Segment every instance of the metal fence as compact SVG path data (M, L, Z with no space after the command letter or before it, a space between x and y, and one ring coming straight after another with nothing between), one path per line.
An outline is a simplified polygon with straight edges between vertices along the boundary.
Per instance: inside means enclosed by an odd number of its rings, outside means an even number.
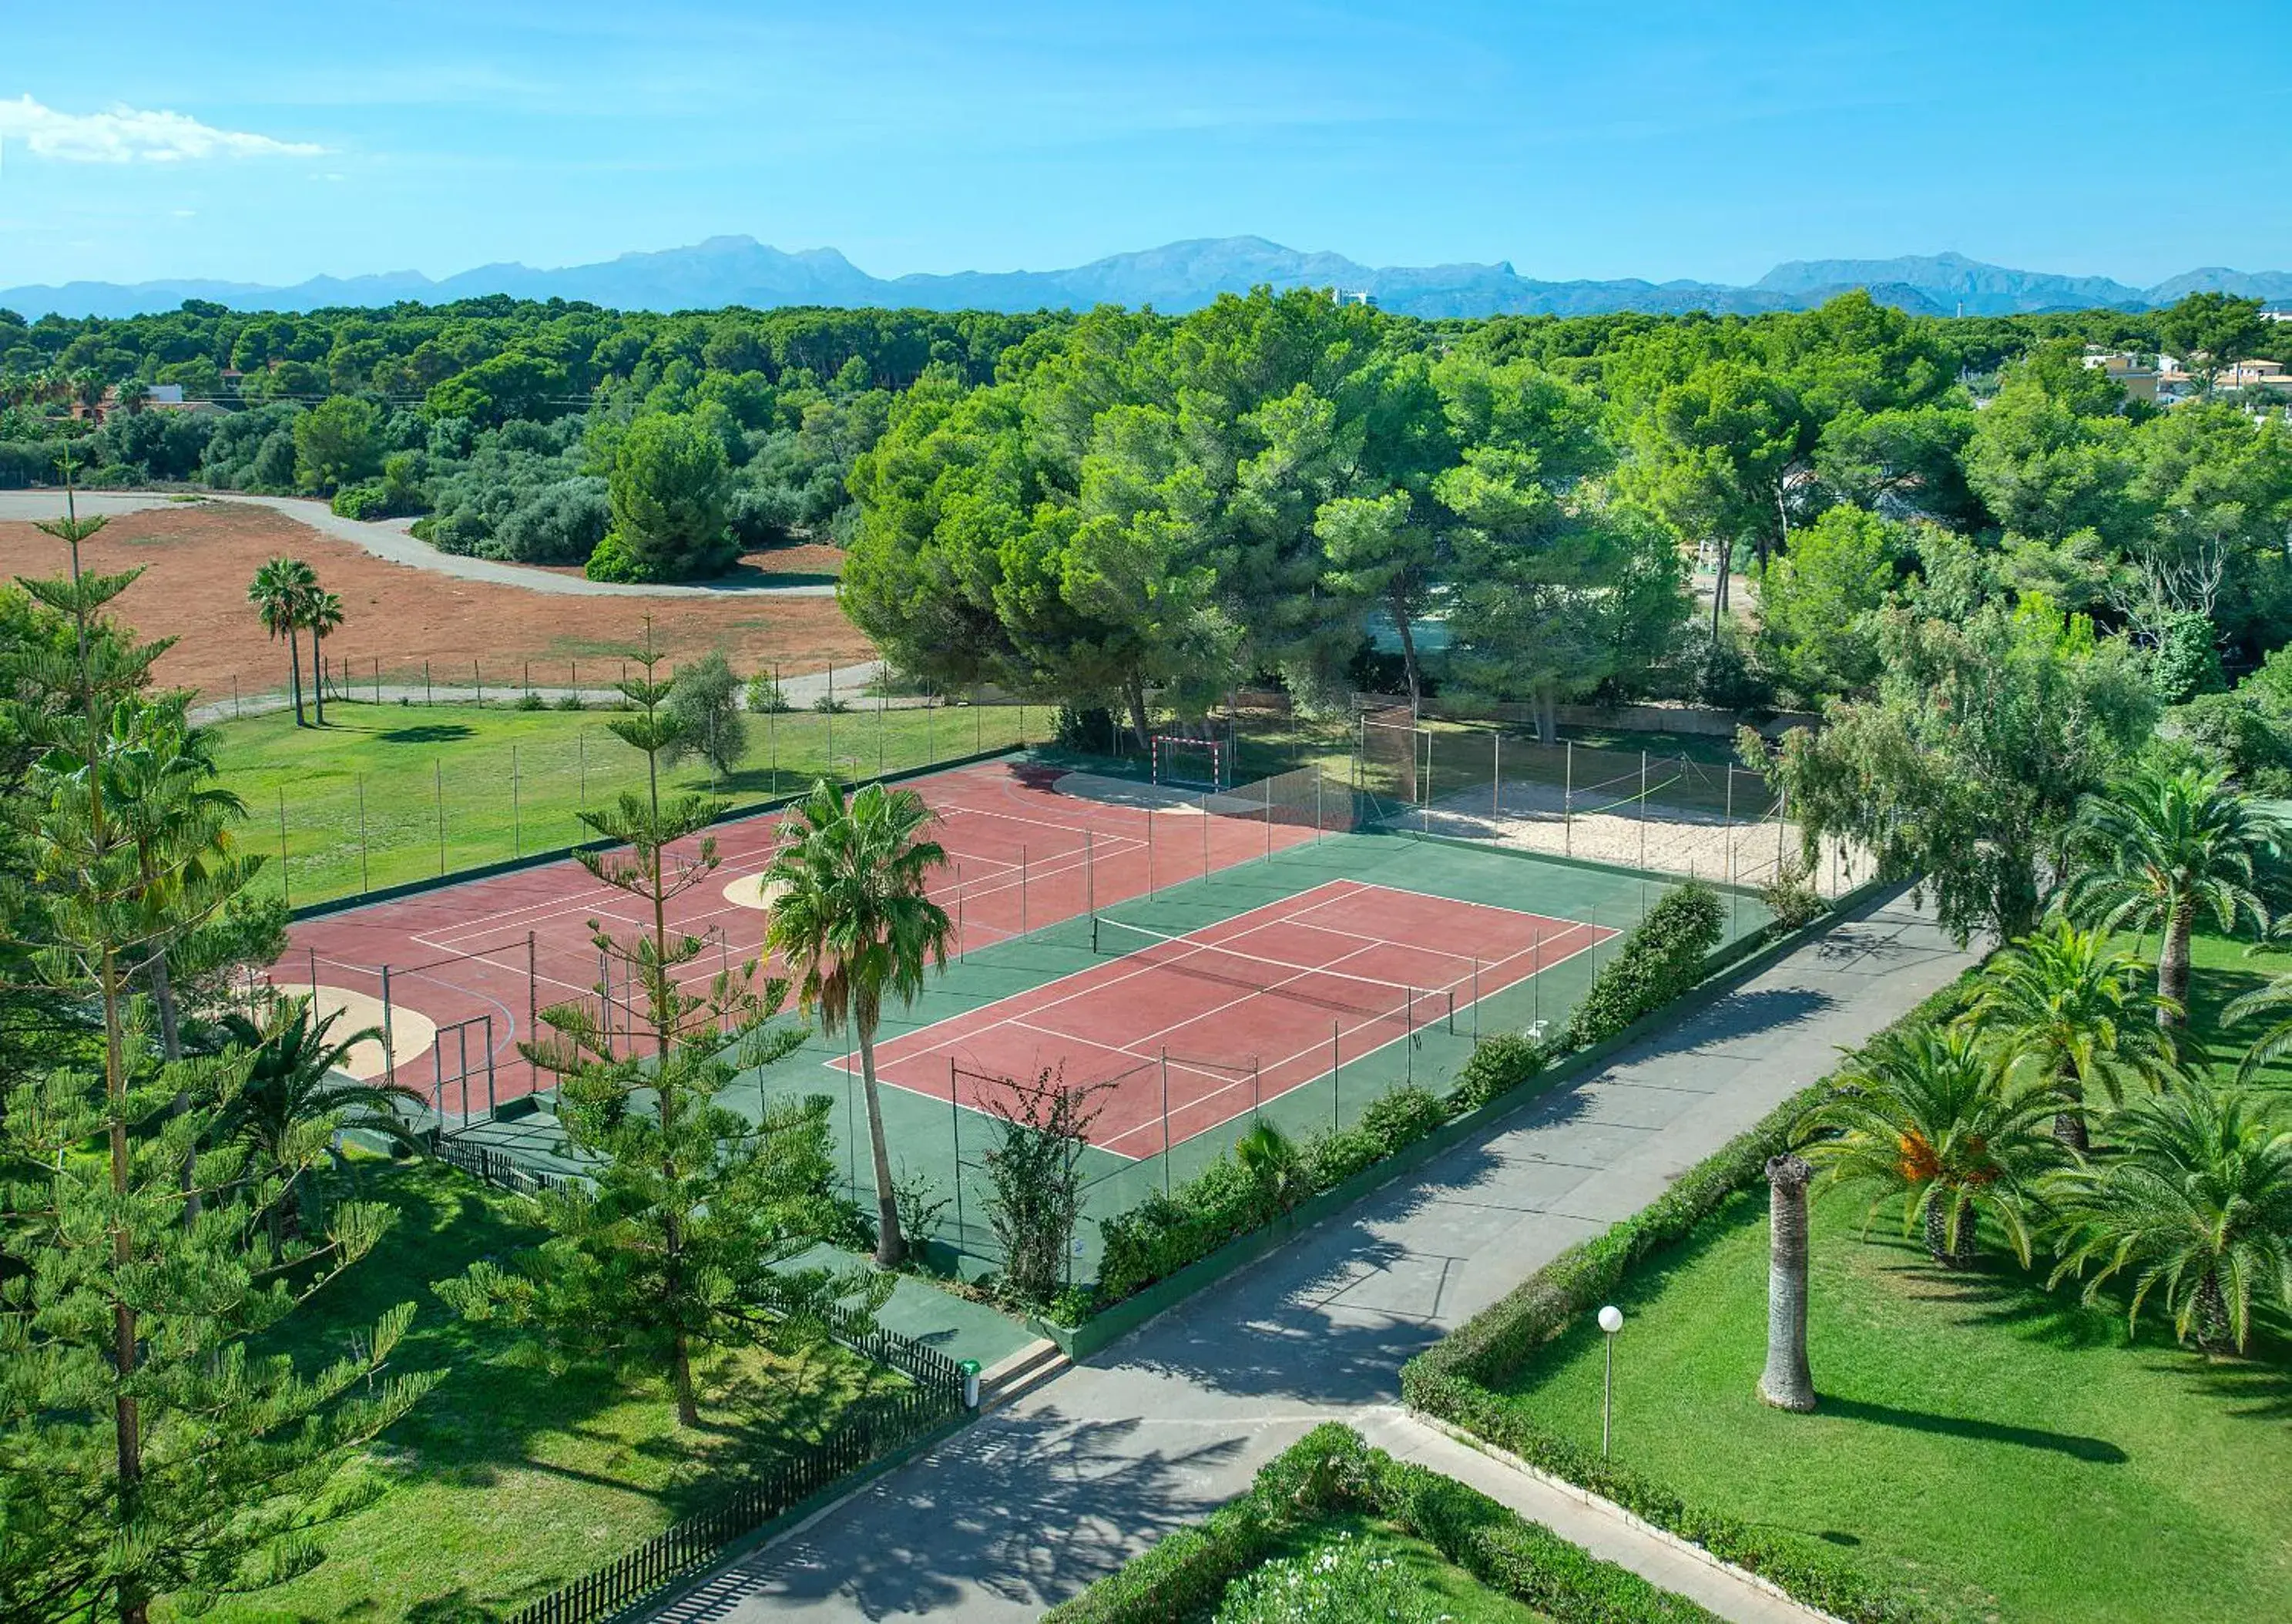
M332 702L353 707L358 726L407 748L388 772L332 771L237 784L250 804L246 844L270 858L255 884L273 887L292 906L307 906L567 850L596 837L579 813L645 781L645 758L613 737L602 715L520 717L519 737L491 745L467 739L470 725L424 717L421 706L362 699ZM942 696L894 698L879 692L844 709L750 713L745 716L746 743L734 771L719 773L705 759L689 758L674 768L674 788L722 796L737 813L801 792L823 775L851 785L1040 741L1052 712L1027 703L951 703Z
M730 1546L849 1475L956 1419L964 1412L960 1376L948 1384L936 1383L858 1402L829 1434L787 1458L764 1463L714 1506L671 1527L618 1558L512 1614L513 1624L586 1624L613 1616L655 1592L706 1567ZM917 1353L933 1353L916 1345Z
M1833 901L1875 876L1869 854L1833 836L1810 863L1787 799L1771 788L1763 774L1735 762L1681 750L1603 748L1508 730L1500 723L1441 718L1400 707L1360 708L1356 717L1355 784L1368 802L1367 818L1381 826L1751 889L1796 880Z

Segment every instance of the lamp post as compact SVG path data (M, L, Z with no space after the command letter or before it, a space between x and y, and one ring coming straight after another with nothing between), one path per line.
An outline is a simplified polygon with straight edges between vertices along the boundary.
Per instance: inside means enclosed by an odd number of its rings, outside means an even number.
M1606 1339L1605 1374L1603 1386L1602 1453L1603 1459L1609 1456L1611 1432L1613 1375L1613 1357L1616 1335L1622 1327L1624 1317L1619 1308L1610 1304L1599 1309L1597 1322Z

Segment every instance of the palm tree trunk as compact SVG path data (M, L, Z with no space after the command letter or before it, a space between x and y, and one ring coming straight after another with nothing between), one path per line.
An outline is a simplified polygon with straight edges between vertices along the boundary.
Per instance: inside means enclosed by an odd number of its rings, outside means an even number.
M295 629L290 625L289 631L290 659L290 671L294 705L297 727L307 725L304 715L299 655L299 641Z
M2236 1347L2225 1297L2217 1272L2209 1269L2198 1285L2192 1326L2199 1346L2208 1353L2220 1354L2235 1351Z
M2056 1140L2082 1156L2090 1147L2081 1083L2074 1070L2065 1070L2059 1080L2059 1090L2063 1097L2065 1108L2055 1114L2051 1132Z
M1800 1413L1815 1410L1817 1402L1807 1357L1808 1240L1807 1188L1812 1171L1808 1162L1793 1153L1771 1158L1764 1167L1771 1188L1771 1249L1768 1352L1765 1368L1758 1384L1758 1395L1766 1404Z
M2195 913L2194 902L2185 898L2176 901L2170 914L2159 960L2159 991L2167 1003L2157 1011L2157 1022L2161 1027L2175 1027L2183 1024L2191 972L2191 948Z
M906 1250L894 1198L873 1050L873 1030L871 1023L854 1021L861 1066L863 1092L867 1108L871 1157L878 1210L878 1238L875 1258L879 1267L894 1268L903 1261Z
M313 658L313 698L316 724L320 727L326 725L324 709L325 701L324 686L326 676L322 650L322 635L314 624L312 627Z
M1971 1268L1976 1256L1977 1219L1970 1203L1965 1203L1952 1192L1936 1192L1925 1207L1924 1224L1925 1246L1931 1259L1941 1267L1956 1270ZM1952 1209L1958 1211L1957 1245L1951 1245L1949 1232Z

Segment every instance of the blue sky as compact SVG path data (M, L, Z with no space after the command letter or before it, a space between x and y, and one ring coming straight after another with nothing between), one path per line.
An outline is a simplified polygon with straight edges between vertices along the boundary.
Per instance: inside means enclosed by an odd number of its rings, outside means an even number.
M1376 264L1509 260L1525 275L1751 280L1780 259L1957 250L2004 264L2150 281L2199 264L2292 270L2292 12L2281 0L1885 4L1754 0L1363 4L703 4L697 0L393 0L389 5L112 0L95 9L0 0L0 284L197 275L269 282L410 267L437 275L500 259L554 266L739 232L788 249L833 245L870 272L1055 267L1182 238L1251 233Z

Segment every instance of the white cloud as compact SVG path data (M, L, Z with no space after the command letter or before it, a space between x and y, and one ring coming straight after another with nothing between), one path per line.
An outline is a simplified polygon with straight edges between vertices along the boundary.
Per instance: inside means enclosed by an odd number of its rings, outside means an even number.
M327 149L314 144L283 141L262 134L218 129L177 111L136 109L120 105L100 114L72 114L48 108L26 94L14 101L0 100L0 139L20 142L33 156L69 162L126 164L138 161L168 163L209 158L319 155Z

